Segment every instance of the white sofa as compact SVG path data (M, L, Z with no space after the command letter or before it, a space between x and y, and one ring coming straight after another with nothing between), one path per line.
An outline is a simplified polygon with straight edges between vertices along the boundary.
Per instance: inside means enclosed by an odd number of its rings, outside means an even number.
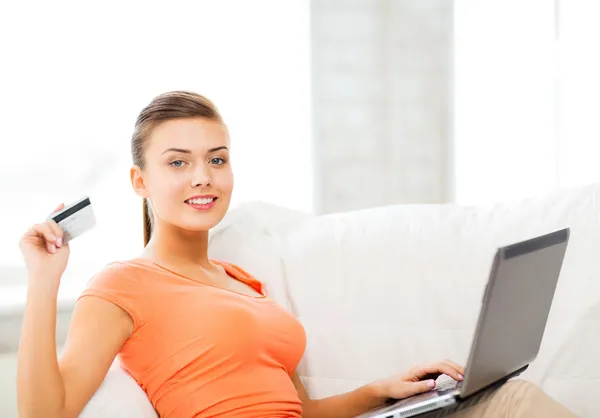
M268 291L282 306L295 314L307 329L308 343L299 371L312 397L322 397L349 390L375 379L403 370L417 363L448 358L465 363L478 313L483 289L489 274L492 258L497 247L565 227L571 226L571 239L539 356L523 376L541 385L550 394L583 417L600 417L600 407L596 399L600 392L600 240L600 183L524 200L482 207L460 207L452 205L397 205L347 213L313 216L262 203L250 203L232 211L211 235L210 256L238 264L266 283ZM137 384L115 362L104 383L81 414L85 418L114 417L156 417L152 407Z

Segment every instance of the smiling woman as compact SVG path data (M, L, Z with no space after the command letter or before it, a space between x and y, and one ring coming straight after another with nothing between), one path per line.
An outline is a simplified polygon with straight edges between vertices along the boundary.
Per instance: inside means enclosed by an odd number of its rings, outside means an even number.
M131 179L136 193L144 199L144 247L150 242L157 216L168 223L193 231L211 229L222 219L230 203L233 186L233 174L230 162L229 150L230 142L228 129L214 104L203 96L183 91L175 91L158 96L141 112L137 120L132 140L132 153L134 165L131 170ZM190 189L196 192L192 195L188 194ZM198 210L204 211L202 215L198 214Z
M95 274L77 300L63 351L59 359L54 354L56 305L58 288L69 259L70 246L63 244L63 230L52 221L32 225L18 242L30 276L18 358L18 393L19 413L24 416L78 416L100 384L118 354L122 366L142 387L160 416L246 416L250 417L277 416L296 418L302 416L305 388L292 377L305 349L306 339L303 327L295 317L268 298L263 284L241 268L227 262L208 259L209 231L223 219L231 201L233 177L229 154L230 142L228 129L213 103L201 95L186 91L171 91L155 97L141 112L135 124L131 142L133 165L130 170L130 180L136 194L146 201L144 247L137 258L113 261ZM39 393L50 382L57 383L40 398Z

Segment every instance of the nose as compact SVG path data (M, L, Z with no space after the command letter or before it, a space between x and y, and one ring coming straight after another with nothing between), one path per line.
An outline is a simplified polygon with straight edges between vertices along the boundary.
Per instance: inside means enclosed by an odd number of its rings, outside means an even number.
M192 178L192 182L191 187L206 187L211 185L211 180L210 175L207 169L203 164L195 170Z

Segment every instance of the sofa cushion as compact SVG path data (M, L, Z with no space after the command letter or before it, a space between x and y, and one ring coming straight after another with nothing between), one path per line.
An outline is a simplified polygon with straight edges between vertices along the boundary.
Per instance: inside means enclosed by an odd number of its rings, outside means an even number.
M137 383L135 379L124 370L117 359L110 368L100 387L92 397L79 416L81 418L98 418L102 417L117 418L159 418L157 414L143 389Z

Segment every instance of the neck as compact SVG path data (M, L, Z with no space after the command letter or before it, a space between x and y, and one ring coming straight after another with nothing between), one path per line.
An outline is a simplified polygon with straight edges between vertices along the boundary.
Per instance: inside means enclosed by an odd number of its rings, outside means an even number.
M191 231L169 225L155 224L150 240L142 253L142 257L148 258L160 264L160 263L177 266L185 266L192 265L210 267L208 255L208 231Z

